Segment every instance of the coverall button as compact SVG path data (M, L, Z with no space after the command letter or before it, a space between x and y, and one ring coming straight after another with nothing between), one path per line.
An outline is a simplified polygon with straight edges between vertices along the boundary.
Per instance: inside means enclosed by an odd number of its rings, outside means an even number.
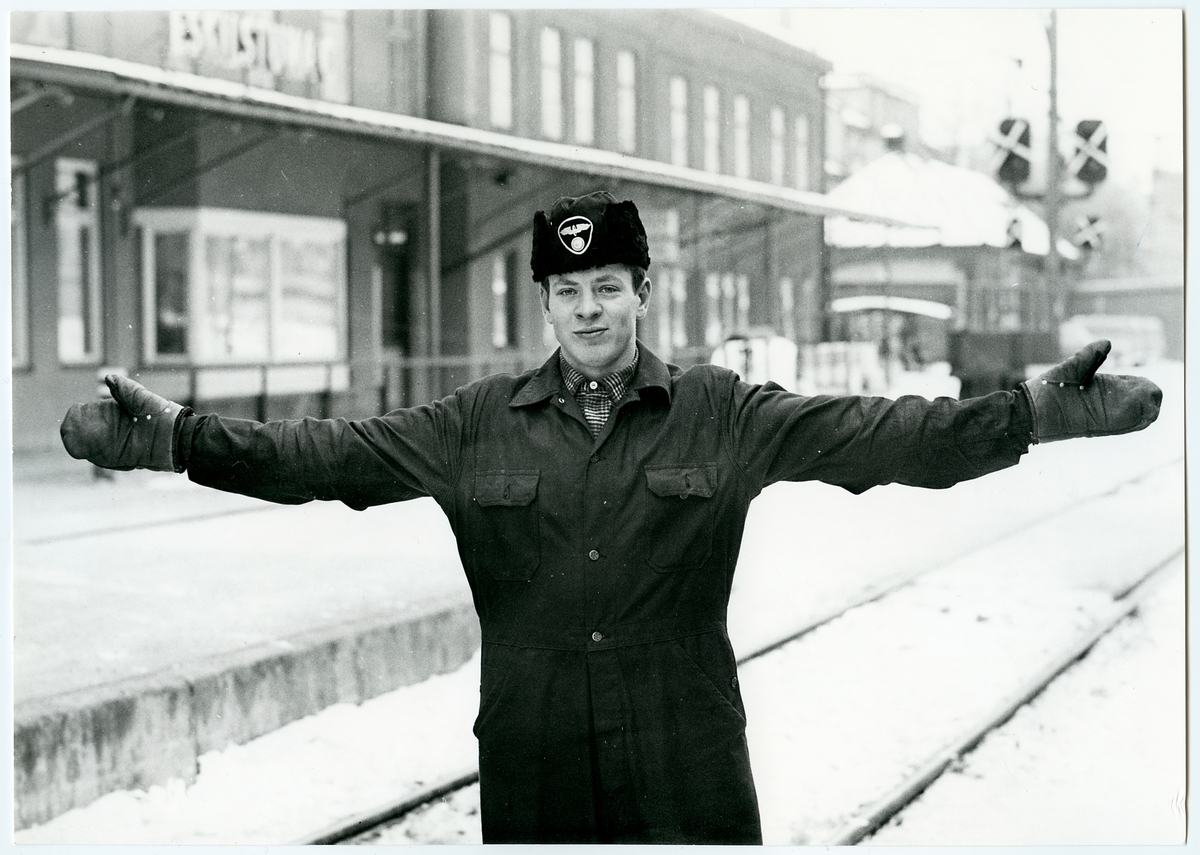
M738 678L735 674L731 679L730 683L732 688L736 689L738 686Z
M593 549L587 554L591 561L595 561L599 559L600 555L597 550Z
M593 454L589 460L593 463L598 463L600 458L598 454Z
M598 642L602 641L604 637L602 633L598 631L594 631L591 636L592 642Z

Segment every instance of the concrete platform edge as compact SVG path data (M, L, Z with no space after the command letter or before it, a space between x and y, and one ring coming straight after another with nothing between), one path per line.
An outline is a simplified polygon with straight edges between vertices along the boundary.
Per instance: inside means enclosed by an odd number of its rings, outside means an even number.
M471 657L480 644L479 624L469 599L430 602L418 612L308 632L285 640L182 665L168 671L16 704L14 710L14 821L16 830L39 824L114 790L143 788L177 778L194 781L201 754L250 740L337 703L357 703L458 667Z

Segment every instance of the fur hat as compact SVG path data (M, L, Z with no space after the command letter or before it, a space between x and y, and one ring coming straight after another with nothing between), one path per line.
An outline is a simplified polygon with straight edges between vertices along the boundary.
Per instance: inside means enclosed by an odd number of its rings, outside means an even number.
M635 204L631 201L618 201L607 191L599 191L584 196L559 198L547 213L535 212L531 260L533 279L541 283L551 274L573 272L614 263L635 265L644 269L649 267L650 259L646 234Z

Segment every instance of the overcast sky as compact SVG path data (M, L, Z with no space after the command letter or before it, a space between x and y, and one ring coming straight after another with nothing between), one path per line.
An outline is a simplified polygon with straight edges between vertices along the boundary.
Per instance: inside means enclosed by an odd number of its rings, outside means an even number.
M726 14L759 26L831 61L836 72L865 72L909 90L920 101L922 136L933 146L983 141L1007 114L1029 119L1044 145L1048 112L1049 67L1048 12L1034 9L775 8L754 10L729 10ZM1183 171L1183 16L1180 10L1123 9L1061 9L1057 12L1059 111L1065 149L1079 120L1100 118L1109 124L1110 177L1146 190L1152 168Z

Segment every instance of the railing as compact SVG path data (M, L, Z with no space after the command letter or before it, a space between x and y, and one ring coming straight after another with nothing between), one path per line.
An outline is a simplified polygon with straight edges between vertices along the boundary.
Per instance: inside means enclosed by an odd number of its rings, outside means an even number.
M137 378L159 394L194 407L197 401L231 398L255 399L255 418L266 421L269 401L272 397L296 394L316 394L318 398L318 415L328 418L332 409L332 395L349 389L349 364L339 361L283 363L243 363L159 365L140 370ZM110 372L127 373L124 369L107 367L100 374Z

